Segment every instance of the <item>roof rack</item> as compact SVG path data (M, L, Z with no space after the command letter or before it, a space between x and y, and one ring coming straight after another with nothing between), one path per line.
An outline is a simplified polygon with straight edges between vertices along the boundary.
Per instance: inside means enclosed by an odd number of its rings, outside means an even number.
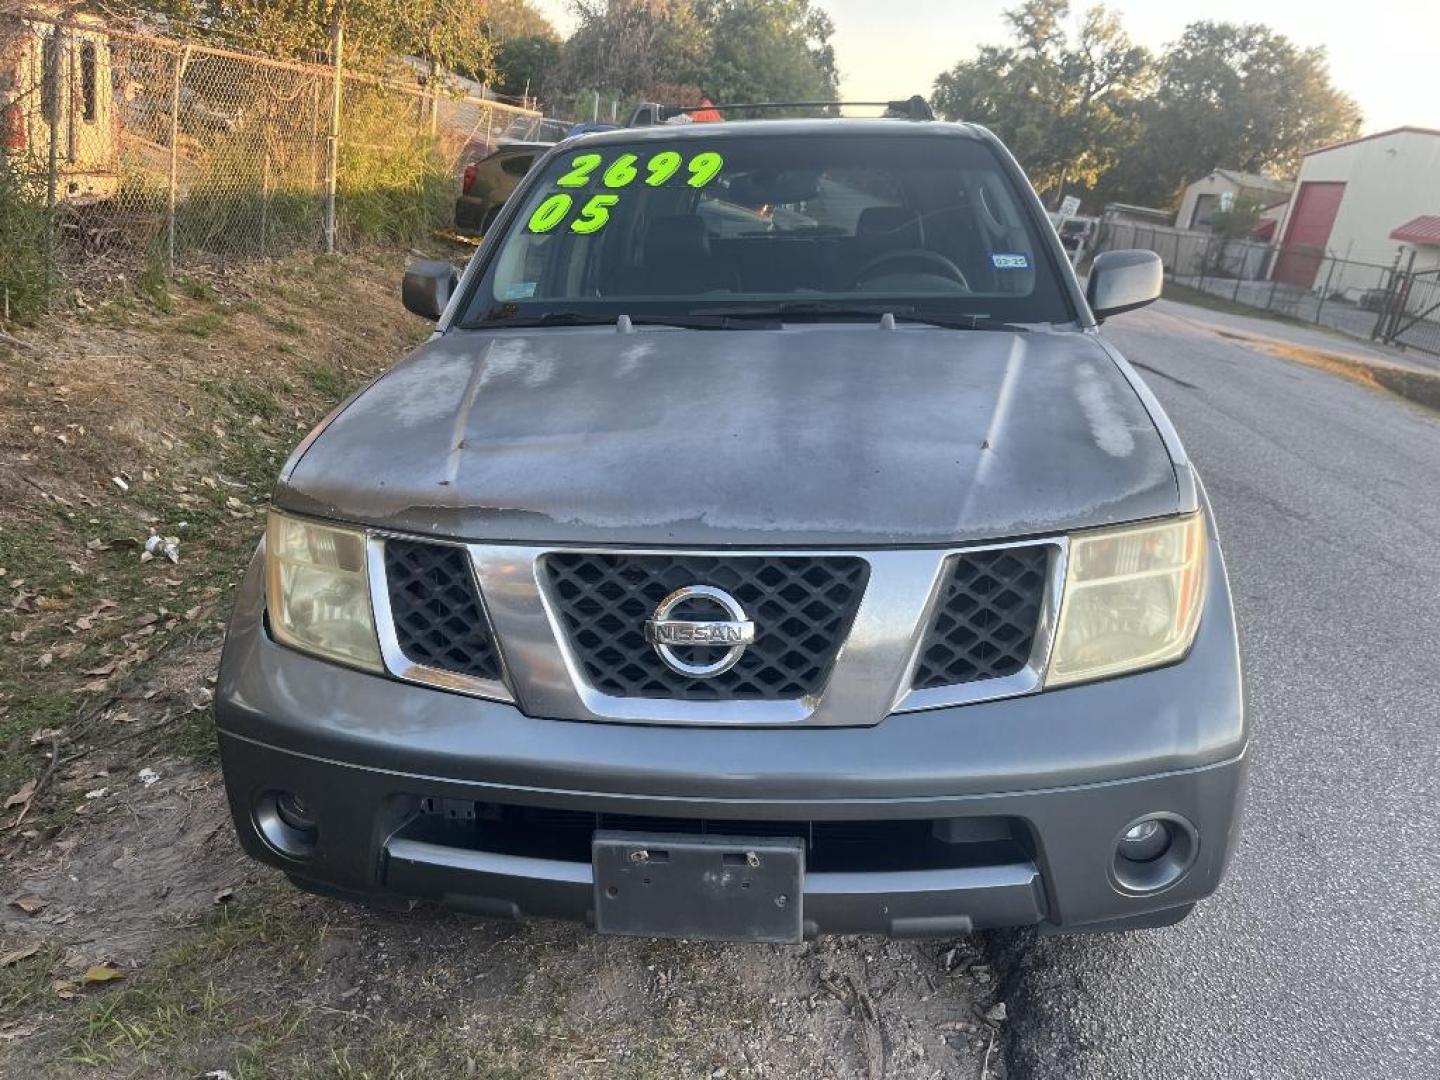
M630 118L629 126L648 126L666 122L676 117L710 111L723 114L729 111L768 111L799 108L817 108L838 109L844 107L875 107L884 108L884 117L915 120L935 120L935 114L924 97L917 94L909 98L884 101L841 101L833 100L787 101L716 104L706 102L696 105L684 106L650 102L639 105Z

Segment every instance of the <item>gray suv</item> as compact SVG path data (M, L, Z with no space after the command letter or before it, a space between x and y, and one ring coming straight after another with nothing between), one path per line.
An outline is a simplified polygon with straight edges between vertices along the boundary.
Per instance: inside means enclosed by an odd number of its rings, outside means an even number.
M277 483L265 538L239 591L217 685L217 719L230 806L244 848L309 890L390 906L429 901L488 916L582 918L604 933L789 942L833 931L929 937L1018 924L1053 930L1129 929L1175 923L1218 885L1235 839L1248 742L1231 600L1206 494L1167 417L1134 370L1096 330L1099 320L1157 297L1161 265L1148 251L1098 256L1083 293L1027 179L993 134L971 125L896 118L702 122L613 131L563 142L535 164L460 277L446 264L416 264L405 276L406 307L439 320L432 340L342 405L296 449Z

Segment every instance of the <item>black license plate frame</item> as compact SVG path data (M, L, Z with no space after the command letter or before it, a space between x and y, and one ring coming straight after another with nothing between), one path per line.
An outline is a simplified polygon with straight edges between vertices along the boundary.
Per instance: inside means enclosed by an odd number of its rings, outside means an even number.
M601 829L592 838L595 929L601 934L721 941L797 943L803 940L803 889L805 869L805 843L802 837L748 837L733 835L646 834Z

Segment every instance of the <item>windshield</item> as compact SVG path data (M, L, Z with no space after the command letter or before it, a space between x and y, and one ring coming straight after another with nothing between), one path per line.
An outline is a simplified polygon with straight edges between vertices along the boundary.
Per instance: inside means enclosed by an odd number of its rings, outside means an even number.
M685 137L577 147L552 157L524 197L469 304L465 324L691 313L857 315L885 310L1022 323L1064 322L1073 318L1051 262L1011 182L989 146L977 140L926 135L838 135Z

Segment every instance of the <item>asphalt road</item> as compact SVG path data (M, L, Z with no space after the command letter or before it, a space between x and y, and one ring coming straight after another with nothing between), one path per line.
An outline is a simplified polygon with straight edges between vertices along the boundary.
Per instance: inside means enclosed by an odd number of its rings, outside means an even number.
M1440 1079L1440 471L1440 419L1396 398L1254 350L1207 327L1208 311L1165 303L1111 321L1106 335L1139 366L1179 429L1214 503L1237 606L1252 728L1250 789L1245 823L1229 876L1219 892L1179 927L1135 934L1037 940L1027 935L996 941L1012 1022L1009 1056L1011 1080L1238 1078Z

